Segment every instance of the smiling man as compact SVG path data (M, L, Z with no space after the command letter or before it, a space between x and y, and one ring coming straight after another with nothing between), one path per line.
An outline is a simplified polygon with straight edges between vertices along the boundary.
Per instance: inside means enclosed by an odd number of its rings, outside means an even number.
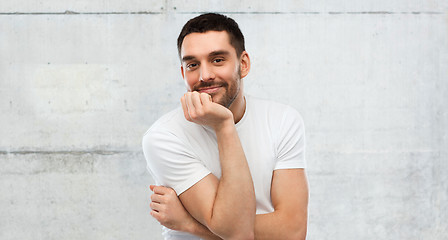
M158 186L151 185L151 215L163 225L165 239L305 239L307 226L308 187L305 172L305 138L303 121L299 114L289 106L248 96L243 92L243 80L250 71L250 59L244 45L244 38L236 22L232 19L219 14L210 13L201 15L188 21L183 28L178 39L178 48L181 61L181 72L188 90L181 98L181 107L163 116L150 127L143 139L143 149L147 162L147 167Z

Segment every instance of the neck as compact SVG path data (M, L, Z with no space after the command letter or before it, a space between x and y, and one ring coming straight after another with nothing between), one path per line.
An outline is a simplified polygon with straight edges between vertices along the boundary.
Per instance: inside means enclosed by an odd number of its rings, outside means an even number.
M233 114L235 124L239 122L242 118L244 115L246 108L246 101L242 90L241 88L236 98L233 102L229 108L229 109Z

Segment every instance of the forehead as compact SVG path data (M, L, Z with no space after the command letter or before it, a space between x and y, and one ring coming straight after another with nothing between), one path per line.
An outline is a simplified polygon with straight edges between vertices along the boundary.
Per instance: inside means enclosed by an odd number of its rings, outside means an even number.
M230 43L230 39L229 34L225 31L208 31L204 33L191 33L186 36L183 41L181 49L181 58L185 56L193 56L198 57L204 55L208 55L209 53L224 50L226 50L236 55L234 47Z

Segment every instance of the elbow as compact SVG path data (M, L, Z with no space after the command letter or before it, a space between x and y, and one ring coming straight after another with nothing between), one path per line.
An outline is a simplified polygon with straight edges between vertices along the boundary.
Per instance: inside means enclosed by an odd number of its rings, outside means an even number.
M224 239L252 240L255 239L255 207L254 211L249 213L245 215L242 214L235 218L236 215L226 216L214 214L206 223L209 230L220 237Z
M254 227L248 228L235 225L229 226L227 226L219 224L210 224L209 227L210 231L224 239L246 240L254 240L255 236Z

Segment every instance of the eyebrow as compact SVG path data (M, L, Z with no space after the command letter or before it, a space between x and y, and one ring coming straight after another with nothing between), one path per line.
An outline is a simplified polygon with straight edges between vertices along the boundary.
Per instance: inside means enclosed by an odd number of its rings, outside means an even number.
M184 62L196 59L196 57L189 55L188 56L184 56L182 59L182 62Z
M230 52L225 50L217 50L219 51L214 51L209 54L208 57L212 57L220 55L226 55L224 56L230 55ZM182 58L182 62L184 62L196 59L196 57L191 55L187 55Z
M223 50L217 50L219 51L214 51L209 54L209 57L213 57L219 55L230 55L229 51Z

